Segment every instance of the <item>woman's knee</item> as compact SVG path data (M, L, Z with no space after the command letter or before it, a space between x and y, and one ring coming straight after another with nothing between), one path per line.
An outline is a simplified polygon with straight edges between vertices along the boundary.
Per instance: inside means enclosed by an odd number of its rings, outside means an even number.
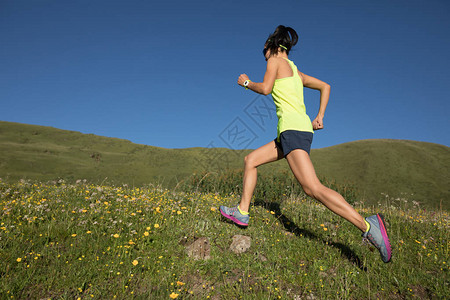
M316 199L318 198L323 188L322 184L318 183L314 183L316 184L308 184L302 185L302 187L305 193L309 196Z
M260 164L257 156L251 153L244 157L244 160L245 168L257 168Z
M252 152L244 157L244 160L245 168L256 168L258 166L255 158L253 154L252 156Z

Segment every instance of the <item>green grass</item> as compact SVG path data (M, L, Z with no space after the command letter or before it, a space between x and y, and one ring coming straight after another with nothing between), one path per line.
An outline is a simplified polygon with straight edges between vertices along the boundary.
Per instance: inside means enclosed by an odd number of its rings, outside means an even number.
M0 294L2 299L40 299L44 298L61 299L113 299L168 299L171 294L179 299L295 299L302 299L313 296L317 299L363 299L446 298L449 293L449 216L447 212L422 210L409 201L393 206L388 198L377 207L365 206L361 203L355 207L364 216L380 211L386 216L393 251L393 261L388 264L382 263L378 252L371 247L362 244L358 230L320 205L300 195L261 199L255 199L251 208L250 226L246 229L239 228L223 220L218 212L219 204L235 204L239 197L207 193L167 190L154 187L139 187L89 184L82 181L73 184L63 181L43 183L22 180L15 182L0 181L0 276ZM211 258L205 261L189 259L184 246L200 237L207 237L211 244ZM252 237L251 249L240 255L233 254L229 249L232 237L235 233Z
M338 183L352 183L360 189L371 203L376 203L379 199L381 193L386 194L394 198L403 198L411 201L413 200L435 209L439 208L450 209L450 148L442 145L421 142L402 140L364 140L321 149L311 153L318 174L333 179Z
M244 173L241 168L236 170L231 170L218 173L205 172L193 175L186 179L183 183L179 185L183 190L193 192L216 193L223 196L234 195L242 195L242 182ZM265 202L288 197L303 198L307 197L302 188L292 173L286 170L271 172L263 172L259 174L256 187L253 196L258 199L265 201ZM345 198L347 202L353 205L359 201L359 194L355 186L347 184L338 184L334 181L329 181L325 178L320 181L326 186L337 191Z
M63 179L71 183L81 178L100 185L105 180L116 185L127 184L131 186L139 186L151 184L159 184L167 188L173 188L187 180L195 173L208 172L212 174L243 168L243 157L252 150L233 151L229 149L217 148L212 149L204 148L170 149L134 144L126 140L98 136L48 127L5 122L0 122L0 178L6 181L14 182L21 179L29 179L43 181ZM311 156L319 177L340 185L354 186L357 190L359 200L369 204L376 204L383 193L394 199L419 202L424 208L450 210L450 148L442 145L420 142L397 140L364 140L321 149L312 149ZM275 173L290 172L286 160L259 167L259 174L269 177Z

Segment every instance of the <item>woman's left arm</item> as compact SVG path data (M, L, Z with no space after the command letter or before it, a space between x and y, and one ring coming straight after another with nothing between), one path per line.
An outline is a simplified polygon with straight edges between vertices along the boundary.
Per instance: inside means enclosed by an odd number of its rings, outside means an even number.
M330 85L316 78L307 75L298 71L301 78L304 86L313 89L320 91L320 104L319 111L316 117L312 122L313 128L315 130L323 129L324 128L323 124L323 120L326 108L329 100L330 92Z
M267 95L271 93L276 78L278 66L278 61L273 57L268 59L267 63L266 72L264 76L263 82L259 83L251 81L248 85L247 88L255 92L260 94ZM249 80L249 77L245 74L241 74L238 79L238 84L242 86L246 80Z

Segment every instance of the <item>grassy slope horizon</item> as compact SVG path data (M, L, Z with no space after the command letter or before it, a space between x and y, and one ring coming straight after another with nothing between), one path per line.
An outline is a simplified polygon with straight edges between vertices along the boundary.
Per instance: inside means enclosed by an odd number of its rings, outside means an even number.
M127 299L235 299L276 299L447 299L449 294L448 266L449 212L423 210L410 203L404 203L402 208L386 205L371 207L361 202L354 208L364 216L380 212L384 214L393 251L392 261L387 265L381 261L378 251L361 243L360 232L350 223L329 211L321 204L302 195L280 197L273 201L253 201L249 227L245 229L235 226L224 220L218 210L219 205L238 201L238 196L222 196L217 194L166 190L153 187L136 187L97 185L81 182L70 184L63 182L50 182L44 183L23 181L8 183L0 180L0 212L2 216L0 227L0 291L1 299ZM200 238L209 239L202 253L210 255L208 260L196 260L190 257L187 247ZM237 234L251 238L251 246L244 253L236 254L231 250L231 244Z
M54 180L60 178L68 180L86 179L95 183L107 182L113 184L125 184L136 186L152 184L172 188L194 173L205 172L220 172L225 169L237 169L243 167L243 157L252 150L233 150L222 148L207 149L203 148L168 149L159 147L135 144L127 140L111 138L41 126L0 121L0 177L6 180L30 179L35 180ZM416 201L430 208L450 209L450 148L443 145L416 141L379 139L351 142L325 148L312 150L311 157L319 177L334 180L340 184L352 184L359 190L363 201L374 204L384 200L382 193L388 195L394 202L401 198L407 201ZM259 167L261 174L290 169L284 159L274 163Z

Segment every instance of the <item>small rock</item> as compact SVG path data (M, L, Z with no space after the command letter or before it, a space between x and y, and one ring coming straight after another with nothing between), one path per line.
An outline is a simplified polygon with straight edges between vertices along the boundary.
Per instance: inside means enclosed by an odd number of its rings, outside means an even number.
M250 248L251 244L251 238L247 236L240 235L236 235L234 236L233 236L231 245L230 246L230 250L237 254L243 253L247 251Z
M191 257L195 259L196 260L206 260L210 259L210 245L209 240L207 237L203 237L198 239L191 244L186 247L187 252L189 257Z

